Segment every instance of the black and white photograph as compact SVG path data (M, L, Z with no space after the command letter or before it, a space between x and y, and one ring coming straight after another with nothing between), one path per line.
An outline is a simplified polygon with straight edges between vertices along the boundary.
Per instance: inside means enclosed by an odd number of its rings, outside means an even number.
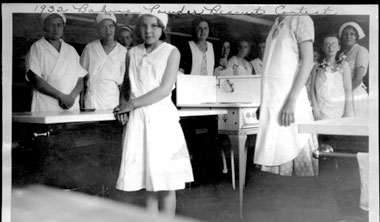
M379 187L378 24L378 5L238 4L142 3L2 3L2 222L127 222L163 221L176 222L379 222Z

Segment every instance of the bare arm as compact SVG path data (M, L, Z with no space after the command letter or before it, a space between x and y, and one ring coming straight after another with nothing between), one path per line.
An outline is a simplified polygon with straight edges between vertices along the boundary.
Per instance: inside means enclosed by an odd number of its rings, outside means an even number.
M128 112L136 108L147 106L155 103L170 95L176 80L177 75L179 68L180 54L178 49L174 49L171 53L168 59L167 65L165 71L161 84L159 86L145 94L139 97L132 100L129 100L126 104L121 106L121 109L118 114Z
M83 77L82 77L80 78L79 78L76 85L70 94L71 97L75 100L76 97L80 94L83 89L84 83Z
M317 104L316 93L317 93L316 90L315 86L317 77L317 69L315 68L313 68L311 76L311 84L310 88L311 100L313 111L313 113L315 120L320 120L320 114L319 109Z
M294 122L294 113L296 101L299 94L302 88L304 87L309 76L313 65L313 46L312 41L304 41L299 44L301 64L297 73L291 89L289 93L282 109L280 113L280 125L287 126Z
M345 95L345 104L344 108L343 117L349 117L354 116L353 105L353 95L352 88L351 75L349 67L347 63L344 63L343 68L343 83Z
M352 88L353 90L357 88L363 81L363 79L366 73L365 72L365 68L363 67L358 67L354 69L354 73L355 72L352 79Z
M28 70L27 75L29 80L36 89L37 90L42 93L52 97L58 100L59 103L62 108L67 109L71 107L74 103L75 100L69 95L63 93L53 87L40 77L33 72L34 71Z

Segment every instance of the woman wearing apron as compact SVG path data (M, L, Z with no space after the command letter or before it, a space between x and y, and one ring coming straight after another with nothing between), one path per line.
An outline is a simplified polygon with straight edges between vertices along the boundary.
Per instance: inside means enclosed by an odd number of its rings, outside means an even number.
M308 134L298 134L298 122L309 122L313 121L312 110L307 94L305 84L311 71L313 64L313 52L314 30L313 22L309 16L281 16L275 20L275 23L268 35L266 42L266 48L264 53L262 83L259 130L257 137L254 159L254 163L261 165L261 170L269 172L284 175L314 176L318 174L318 169L317 160L312 158L312 152L317 149L318 144L316 135Z
M355 116L368 117L369 113L368 106L369 106L368 95L366 87L363 83L363 79L366 75L369 61L369 53L367 49L361 46L356 41L365 37L364 32L358 24L354 22L347 22L342 25L339 30L339 36L342 42L342 50L341 57L345 59L348 63L350 67L352 78L352 85L354 100L354 108Z

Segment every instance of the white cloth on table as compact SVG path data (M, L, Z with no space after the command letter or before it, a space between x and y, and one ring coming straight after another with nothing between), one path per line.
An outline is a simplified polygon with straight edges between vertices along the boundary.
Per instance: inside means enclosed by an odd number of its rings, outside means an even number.
M306 153L311 154L318 146L315 134L298 134L298 122L312 122L313 119L311 107L305 87L303 88L298 96L295 109L295 122L288 127L280 126L279 121L280 113L281 109L292 86L297 73L300 59L298 45L304 41L314 41L314 27L313 22L309 16L286 16L280 24L278 17L267 38L263 62L263 71L261 89L261 99L259 129L255 148L254 161L256 164L268 166L279 166L293 160L300 155L302 150L308 149ZM309 166L315 168L307 171L312 173L302 175L317 175L317 169L316 164L312 157L308 155ZM276 28L280 28L278 33L273 39L273 33Z
M114 109L119 103L119 86L122 84L125 72L125 60L127 51L125 47L116 42L116 45L112 51L107 55L102 46L100 40L96 40L88 44L87 44L81 56L81 64L88 72L87 88L86 91L84 101L85 108L106 109Z
M368 211L369 207L369 195L368 191L369 177L369 157L368 153L357 152L357 158L359 167L359 171L361 186L360 201L360 205L359 205L361 209Z
M185 189L185 183L193 181L193 175L188 150L182 129L179 123L179 114L169 95L158 102L148 106L137 108L130 112L129 121L124 129L122 146L123 150L121 166L116 188L121 190L130 191L136 191L144 188L149 191L172 190ZM167 43L163 43L150 53L147 53L143 44L135 47L130 50L130 62L129 73L131 84L131 99L139 97L151 91L160 85L164 74L169 56L172 51L175 47Z
M56 89L65 94L70 94L75 87L79 78L83 77L88 73L81 66L79 62L79 55L75 49L61 39L61 47L59 52L43 37L32 45L25 59L26 73L30 70L49 84ZM57 99L42 93L36 90L33 90L33 94L31 112L52 111L64 110L59 105L59 103ZM79 95L75 100L74 104L69 110L79 110ZM29 82L27 75L26 78Z
M190 75L199 75L201 74L202 62L203 54L196 45L194 41L189 41L188 43L190 47L192 56L192 63ZM206 62L207 60L207 74L208 76L212 76L214 71L215 59L214 51L212 43L211 43L207 41Z

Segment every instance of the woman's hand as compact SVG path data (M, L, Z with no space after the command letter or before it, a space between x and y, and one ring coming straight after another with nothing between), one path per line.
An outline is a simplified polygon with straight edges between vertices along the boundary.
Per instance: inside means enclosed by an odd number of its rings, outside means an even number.
M60 107L64 109L68 109L70 108L74 105L75 99L71 97L72 96L66 94L62 94L60 98L59 99L59 105L62 106Z
M128 113L129 111L133 110L133 107L131 102L126 102L128 103L121 104L114 108L113 112L116 119L123 125L125 125L128 121L129 118Z
M294 112L295 108L295 102L293 99L289 99L289 97L285 102L285 103L280 112L280 125L283 126L291 126L289 125L295 122Z

